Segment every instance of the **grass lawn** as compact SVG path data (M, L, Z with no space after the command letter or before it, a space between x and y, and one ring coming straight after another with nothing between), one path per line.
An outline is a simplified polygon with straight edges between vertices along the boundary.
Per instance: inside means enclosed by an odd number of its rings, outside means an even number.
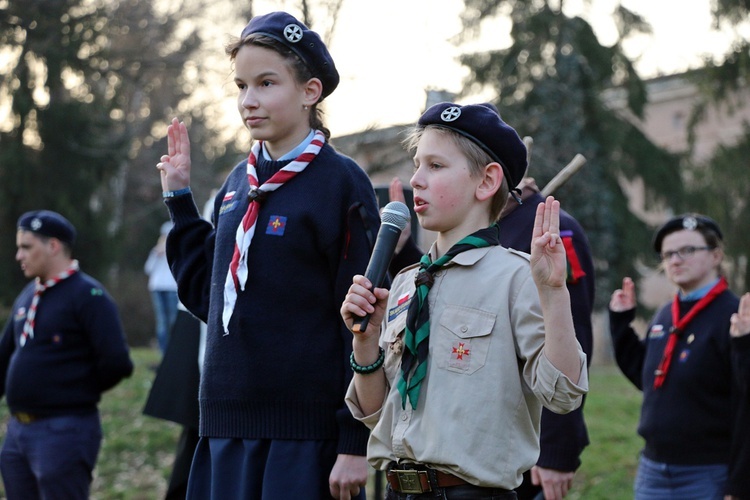
M172 463L174 450L180 430L178 425L142 415L142 410L155 372L148 368L158 362L159 354L156 349L133 349L132 355L136 366L134 375L104 395L100 406L105 437L94 474L95 478L92 487L92 500L147 500L163 498ZM590 393L585 404L591 444L584 453L573 491L569 494L568 499L603 499L612 500L632 498L632 483L641 442L636 432L640 395L619 372L616 367L595 366L590 375ZM8 411L4 399L0 406L0 438L4 436ZM4 491L0 480L0 498L4 498Z

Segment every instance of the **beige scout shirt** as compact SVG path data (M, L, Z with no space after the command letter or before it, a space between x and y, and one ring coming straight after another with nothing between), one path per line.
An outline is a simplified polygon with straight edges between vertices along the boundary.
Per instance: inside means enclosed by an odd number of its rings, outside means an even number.
M362 415L353 382L345 398L353 415L372 430L368 446L368 462L377 469L385 469L391 461L425 463L479 486L513 489L521 483L522 473L532 467L538 458L541 404L561 414L577 408L588 389L585 355L579 346L581 376L577 386L554 367L544 355L544 327L537 290L532 278L527 254L496 246L465 251L434 276L434 284L428 295L431 325L427 375L423 382L417 411L408 402L404 411L398 389L403 334L409 302L415 291L414 277L418 269L410 266L394 279L381 332L380 344L386 351L385 372L389 388L383 407L373 415Z

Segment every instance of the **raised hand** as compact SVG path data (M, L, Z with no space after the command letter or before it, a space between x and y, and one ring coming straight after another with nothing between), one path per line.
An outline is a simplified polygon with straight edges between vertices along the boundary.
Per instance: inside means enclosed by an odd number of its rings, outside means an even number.
M190 172L191 168L190 149L190 143L187 130L184 122L179 122L175 117L167 128L168 148L168 154L161 157L159 162L156 166L160 171L161 183L163 191L174 191L188 187L190 183Z
M622 288L614 291L609 304L609 309L615 312L622 312L636 308L636 301L635 286L633 280L628 277L624 277L622 284Z
M565 250L560 236L559 221L560 203L550 195L545 201L537 206L536 216L532 235L531 250L531 267L534 280L538 287L544 286L549 287L565 287L567 267Z
M741 297L738 312L732 315L730 321L730 335L733 337L738 337L750 334L750 293L746 293Z

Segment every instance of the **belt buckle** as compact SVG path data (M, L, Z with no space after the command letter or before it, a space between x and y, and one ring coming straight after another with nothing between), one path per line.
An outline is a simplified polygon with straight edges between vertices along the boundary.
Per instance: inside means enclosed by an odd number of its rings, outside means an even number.
M428 489L423 489L421 480L420 479L420 474L427 474L423 471L415 470L392 470L396 475L401 493L414 494L424 493L432 490L428 485Z
M22 424L26 425L32 423L35 419L36 418L32 415L24 412L19 412L14 414L15 418Z

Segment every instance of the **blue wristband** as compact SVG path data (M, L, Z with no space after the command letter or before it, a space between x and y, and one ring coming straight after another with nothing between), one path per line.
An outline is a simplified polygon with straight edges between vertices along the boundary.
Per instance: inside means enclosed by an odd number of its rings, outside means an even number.
M166 191L162 193L164 199L165 198L172 198L178 196L180 196L186 194L191 193L191 189L188 185L188 187L174 191Z

